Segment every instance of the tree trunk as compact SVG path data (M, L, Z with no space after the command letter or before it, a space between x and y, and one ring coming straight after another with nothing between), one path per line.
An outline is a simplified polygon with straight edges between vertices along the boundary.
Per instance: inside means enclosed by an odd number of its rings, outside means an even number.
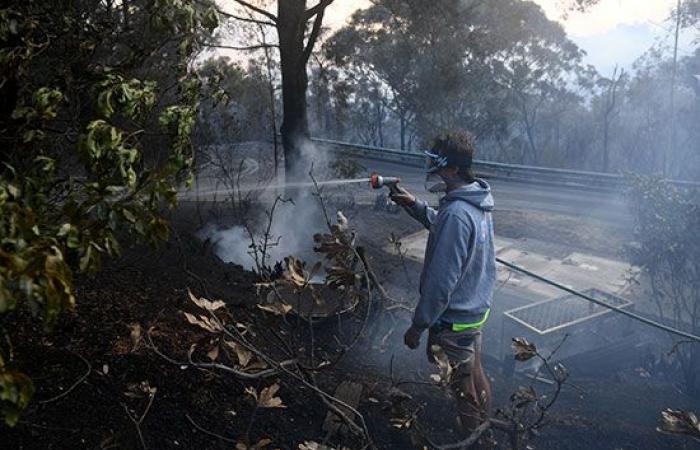
M277 27L279 39L282 82L283 114L283 121L280 129L285 159L285 181L298 181L305 177L311 163L308 149L311 148L306 99L308 80L304 50L304 37L307 23L305 15L306 7L306 0L287 0L278 2L278 18Z

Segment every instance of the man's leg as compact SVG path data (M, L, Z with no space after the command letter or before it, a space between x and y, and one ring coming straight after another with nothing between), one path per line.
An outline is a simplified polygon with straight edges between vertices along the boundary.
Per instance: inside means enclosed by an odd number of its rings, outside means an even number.
M481 353L480 348L477 348L475 358L475 363L473 373L475 391L483 412L483 420L490 416L492 404L492 393L490 383L487 376L484 371L481 362Z
M465 436L469 435L474 429L478 427L482 420L482 407L476 390L474 374L466 373L456 373L452 387L456 400L460 425Z

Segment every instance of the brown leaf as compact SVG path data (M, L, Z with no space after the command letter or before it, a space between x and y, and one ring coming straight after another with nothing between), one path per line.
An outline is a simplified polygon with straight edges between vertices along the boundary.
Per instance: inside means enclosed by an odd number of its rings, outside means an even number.
M249 395L253 397L256 401L257 404L258 400L258 394L256 389L250 386L245 388L244 392Z
M330 288L337 289L341 287L354 287L357 277L355 273L348 268L339 266L333 266L326 269L327 274L326 279L326 283Z
M308 277L304 270L305 264L304 262L292 256L285 257L286 269L282 275L283 279L297 287L302 287L306 285L308 281Z
M206 355L211 361L215 361L218 358L220 349L219 345L215 345L208 351Z
M249 445L244 442L240 442L236 443L235 450L260 450L266 447L272 443L272 439L264 438L253 445Z
M431 345L430 349L436 362L440 371L439 377L439 381L444 385L446 385L450 382L453 370L448 358L444 350L441 346L437 345ZM434 377L430 377L434 379Z
M132 352L138 348L141 341L142 333L142 328L140 324L136 323L129 325L130 331L130 336L132 343Z
M212 301L208 300L202 297L198 298L188 289L188 294L191 301L200 308L211 311L215 311L225 306L225 304L222 300Z
M298 450L334 450L333 448L322 444L320 444L314 441L305 441L304 443L298 444Z
M227 346L228 346L235 352L239 365L244 368L249 364L253 356L252 352L237 342L233 341L224 341Z
M281 302L273 303L263 305L257 305L258 308L276 315L285 316L292 308L292 306Z
M280 387L278 383L275 383L270 386L265 388L261 391L257 400L259 407L268 408L285 408L286 406L282 403L282 399L279 397L274 397Z
M196 317L189 313L185 312L184 314L188 322L194 325L196 325L210 332L215 333L222 331L222 329L218 323L209 318L204 316L200 316Z
M247 367L248 371L258 370L262 370L268 368L267 364L263 361L259 360L254 360L254 361L250 363Z
M524 338L512 338L512 347L515 353L514 358L519 361L526 361L536 356L537 352L535 344L530 343Z
M537 394L532 386L526 387L521 386L516 392L511 395L511 401L516 408L522 408L533 402L537 400Z
M681 434L690 436L697 440L700 440L700 423L696 415L692 412L671 409L668 408L661 412L661 418L659 426L657 430L661 432L676 434Z

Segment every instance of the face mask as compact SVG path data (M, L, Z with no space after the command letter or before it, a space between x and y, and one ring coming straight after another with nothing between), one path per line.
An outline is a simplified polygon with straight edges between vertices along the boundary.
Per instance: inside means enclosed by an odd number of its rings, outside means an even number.
M443 193L447 191L447 184L439 174L435 173L428 173L425 180L424 184L426 191L433 193Z
M436 173L428 173L424 185L426 190L432 193L442 193L447 192L448 185L455 185L464 184L463 179L458 176L449 176Z

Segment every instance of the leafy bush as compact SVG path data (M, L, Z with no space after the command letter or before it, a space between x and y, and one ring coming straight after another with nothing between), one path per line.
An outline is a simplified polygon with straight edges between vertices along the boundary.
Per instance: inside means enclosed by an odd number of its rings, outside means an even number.
M119 255L121 235L134 234L151 243L166 239L169 227L161 214L162 207L175 205L177 185L191 177L193 150L189 138L194 125L199 98L200 81L189 73L188 66L202 39L217 26L217 15L205 2L193 3L176 0L143 0L107 2L97 0L59 1L17 0L5 3L0 14L0 128L3 145L0 171L0 413L9 425L17 422L21 410L29 403L33 390L31 380L18 369L10 339L17 316L12 311L27 310L51 327L62 311L74 306L73 272L99 269L101 255Z
M681 190L659 178L638 176L633 178L630 198L635 217L635 243L628 249L633 263L640 267L649 278L654 303L661 319L676 328L688 331L697 335L700 331L700 242L696 234L700 227L700 208L697 201L697 193L689 189ZM694 395L700 394L700 347L694 342L674 346L674 352L680 361L687 390Z

